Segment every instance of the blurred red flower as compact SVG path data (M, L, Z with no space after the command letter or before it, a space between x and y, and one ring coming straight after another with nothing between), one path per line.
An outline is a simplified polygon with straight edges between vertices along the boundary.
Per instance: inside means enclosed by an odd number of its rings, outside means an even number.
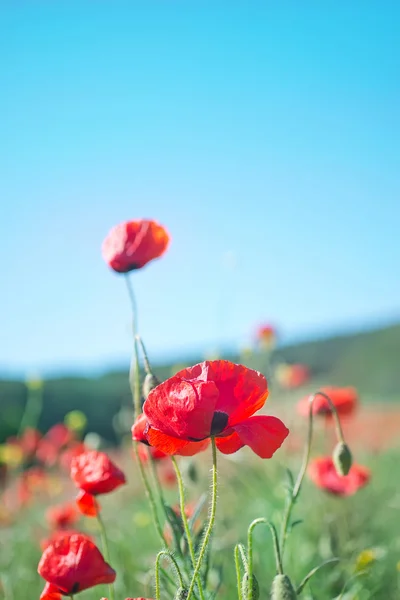
M332 458L328 456L314 459L310 464L308 470L308 474L310 478L316 486L334 495L347 496L355 494L357 491L368 483L370 479L370 471L366 468L357 464L353 464L348 475L344 476L340 476L336 471Z
M19 438L16 437L7 439L7 443L14 443L20 446L23 452L24 458L26 461L34 455L36 451L41 438L42 437L39 431L31 427L27 427Z
M310 370L308 366L303 364L296 364L290 365L286 364L282 364L277 366L276 373L276 377L278 381L282 388L287 389L295 389L305 384L310 378Z
M85 516L97 516L99 510L99 506L94 496L111 492L120 486L126 483L125 475L111 460L105 453L92 450L83 452L71 460L71 477L75 484L81 490L76 500L79 509Z
M77 511L74 505L70 503L63 504L51 507L48 509L46 514L47 520L51 528L56 529L67 529L72 525L76 523L79 518Z
M103 258L112 269L119 273L126 273L143 267L150 261L159 257L166 251L169 243L169 236L165 229L155 221L145 219L133 221L125 222L113 227L103 242L102 250Z
M81 490L78 495L76 499L76 503L80 512L86 516L91 517L95 517L100 513L100 508L99 504L96 499L93 495Z
M358 404L358 394L355 388L351 387L324 387L319 390L327 395L328 395L340 416L349 415L354 412ZM331 409L327 400L322 395L317 395L313 403L313 415L320 415L331 416ZM298 413L303 416L308 416L309 412L309 401L310 395L300 400L297 406Z
M124 474L111 460L105 453L94 450L90 450L82 453L72 459L71 464L71 477L77 487L86 492L93 495L108 493L127 482Z
M37 459L47 466L53 466L56 462L62 450L75 440L74 434L64 423L58 423L49 429L43 438L38 443L36 455Z
M86 536L82 534L65 535L57 541L49 545L43 553L38 566L38 573L45 579L47 583L41 596L41 600L60 600L62 595L72 595L100 584L111 583L115 580L116 574L109 564L105 562L104 558L93 542Z
M270 349L275 345L276 341L276 330L272 325L266 324L260 326L257 330L256 336L258 341L261 346L265 348Z
M140 414L132 427L132 437L134 441L141 442L148 447L151 457L155 460L161 460L169 455L156 447L150 445L146 435L146 432L148 428L148 423L146 415ZM209 444L209 440L208 439L198 442L191 442L186 445L180 450L176 454L183 456L192 456L206 449ZM138 448L140 460L144 463L148 461L148 454L147 449L140 444Z
M222 453L230 454L247 445L262 458L270 458L282 444L289 432L285 425L278 418L269 416L251 416L263 406L268 396L267 381L261 373L225 360L215 360L201 363L181 371L152 390L144 404L144 412L148 421L146 436L150 444L169 454L182 453L189 443L203 441L215 435L217 446Z

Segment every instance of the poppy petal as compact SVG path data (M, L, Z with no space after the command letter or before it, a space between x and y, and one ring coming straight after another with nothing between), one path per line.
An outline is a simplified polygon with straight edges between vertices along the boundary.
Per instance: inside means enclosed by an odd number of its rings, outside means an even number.
M91 517L96 517L100 511L100 507L96 499L93 495L86 492L82 490L78 495L76 499L76 503L78 508L80 512L86 516Z
M207 449L210 443L210 439L206 439L199 442L190 442L178 452L178 455L183 456L192 456Z
M289 431L281 420L272 416L254 416L234 426L235 430L243 444L248 445L256 454L262 458L271 458L277 449L279 449L289 433Z
M209 436L215 409L219 394L215 383L211 381L188 381L180 377L175 376L162 383L152 390L144 404L143 409L150 425L168 435L190 441L199 441Z
M230 454L234 453L240 449L244 446L244 442L240 439L238 434L234 431L230 436L216 438L216 445L218 449L224 454Z
M219 392L218 400L214 410L229 415L228 425L233 425L251 416L264 405L268 395L267 379L259 372L226 360L204 361L179 372L175 375L184 379L210 382L214 382Z
M175 437L166 434L162 432L157 429L151 427L148 429L147 436L148 440L151 446L153 446L157 448L166 454L171 455L177 454L180 451L189 445L188 441L179 439Z
M47 582L40 596L40 600L62 600L62 596L57 587L52 584L48 583Z

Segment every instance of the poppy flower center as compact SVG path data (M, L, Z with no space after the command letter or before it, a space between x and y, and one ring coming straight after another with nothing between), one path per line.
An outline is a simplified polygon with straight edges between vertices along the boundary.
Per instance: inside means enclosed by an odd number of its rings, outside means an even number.
M213 416L210 433L211 436L215 436L222 432L226 427L229 419L228 414L220 411L216 411Z
M73 586L71 592L72 594L76 594L79 590L80 585L77 581Z

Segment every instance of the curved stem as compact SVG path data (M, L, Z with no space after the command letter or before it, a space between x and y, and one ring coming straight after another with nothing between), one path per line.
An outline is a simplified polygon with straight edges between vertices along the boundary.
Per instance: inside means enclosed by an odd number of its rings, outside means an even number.
M180 502L180 507L181 517L189 550L193 568L195 569L196 563L196 559L193 542L188 521L186 514L185 507L185 496L183 480L178 464L175 457L171 455L171 458L177 478ZM201 600L204 600L204 595L203 591L200 577L197 577L197 583L200 596Z
M133 442L134 450L137 461L139 468L142 481L145 488L146 494L149 501L152 513L154 525L162 543L166 548L167 546L162 527L158 515L156 502L143 465L138 451L137 444L141 442Z
M159 564L162 557L164 556L168 558L174 567L176 573L180 588L184 587L183 579L177 562L173 556L166 550L162 550L157 554L155 566L155 574L156 600L160 600L160 582L159 571L160 569Z
M253 532L256 526L260 524L264 524L268 526L271 532L273 542L276 564L276 569L278 574L282 574L283 572L280 552L278 538L275 526L269 521L264 518L258 518L251 523L248 530L248 596L246 600L252 600L253 596Z
M234 549L235 565L237 581L238 600L242 600L241 581L240 563L239 550L239 544L237 544Z
M329 396L325 392L318 391L309 397L308 431L306 446L301 467L285 511L281 529L280 542L281 555L283 558L284 549L287 536L287 532L292 511L295 502L299 495L304 477L306 473L310 456L313 432L313 402L317 396L321 396L326 399L335 418L336 432L338 438L340 442L344 442L343 432L337 410Z
M211 437L212 445L212 455L213 459L212 474L212 492L209 521L198 557L188 592L187 599L185 600L190 600L191 596L193 592L196 579L199 576L201 565L207 549L215 522L217 499L217 456L215 438Z
M129 379L133 398L135 413L135 417L137 418L141 412L140 375L139 356L137 334L137 307L136 300L131 280L128 273L125 276L125 280L131 305L132 317L132 330L134 342L133 354L130 367Z
M110 556L108 543L105 526L102 518L100 513L98 511L97 515L97 519L100 529L100 534L102 542L103 552L104 558L107 563L110 563ZM110 600L115 600L114 588L114 584L110 582L109 586L109 590Z

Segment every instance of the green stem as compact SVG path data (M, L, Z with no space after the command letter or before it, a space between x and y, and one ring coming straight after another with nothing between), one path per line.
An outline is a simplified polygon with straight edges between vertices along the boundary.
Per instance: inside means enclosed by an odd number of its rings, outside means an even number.
M238 546L242 561L244 569L247 573L248 569L248 562L243 544L238 544Z
M337 410L329 396L323 392L319 391L309 397L308 432L306 446L301 467L296 481L287 504L282 524L280 538L280 544L281 556L283 557L285 544L288 532L288 528L293 507L300 493L304 477L306 473L310 456L313 432L313 402L317 396L321 396L326 399L335 418L336 433L339 441L344 442L343 432Z
M136 419L142 411L141 404L140 381L140 373L139 358L137 334L137 307L136 300L131 280L128 274L126 274L125 278L132 311L132 330L134 343L133 354L130 367L129 379L134 403L135 415Z
M170 560L175 569L175 573L176 573L180 588L184 588L184 584L180 569L176 560L167 550L163 550L158 553L156 558L155 569L155 578L156 596L156 600L160 600L160 581L159 572L160 568L159 564L162 557L164 556Z
M264 524L268 526L271 532L274 548L276 564L276 569L278 574L282 574L283 572L281 557L279 546L278 538L275 526L269 521L264 518L258 518L251 523L248 530L248 595L246 600L253 600L253 532L256 526L260 524Z
M142 351L144 364L145 372L148 374L152 374L152 371L147 352L143 341L140 335L136 334L136 339L140 345Z
M29 382L27 385L27 399L18 430L18 436L21 436L24 430L29 426L35 429L37 427L40 416L42 412L43 404L43 384L40 384L33 389L29 386Z
M215 523L217 500L217 452L215 438L211 437L212 445L212 456L213 460L212 473L212 492L209 521L198 557L188 592L187 599L185 600L190 600L192 594L194 589L196 579L199 575L201 566L209 543L213 528Z
M137 446L139 442L134 441L133 444L135 454L139 468L141 477L151 509L154 523L157 532L163 545L163 546L167 547L167 545L159 518L155 498L146 474L144 467L140 458L139 452Z
M235 565L237 581L238 600L242 600L241 582L240 561L239 552L240 554L239 548L239 544L237 544L234 549Z
M178 464L175 457L171 455L171 458L177 478L180 502L180 507L181 517L189 550L193 568L195 569L196 559L193 542L188 521L186 514L185 507L185 494L183 480ZM197 578L197 584L201 600L204 600L204 594L200 577L199 575Z
M103 553L105 561L110 564L110 556L108 543L105 526L100 513L97 513L97 519L99 524L103 550ZM109 590L110 600L115 600L114 586L111 582L109 585Z

